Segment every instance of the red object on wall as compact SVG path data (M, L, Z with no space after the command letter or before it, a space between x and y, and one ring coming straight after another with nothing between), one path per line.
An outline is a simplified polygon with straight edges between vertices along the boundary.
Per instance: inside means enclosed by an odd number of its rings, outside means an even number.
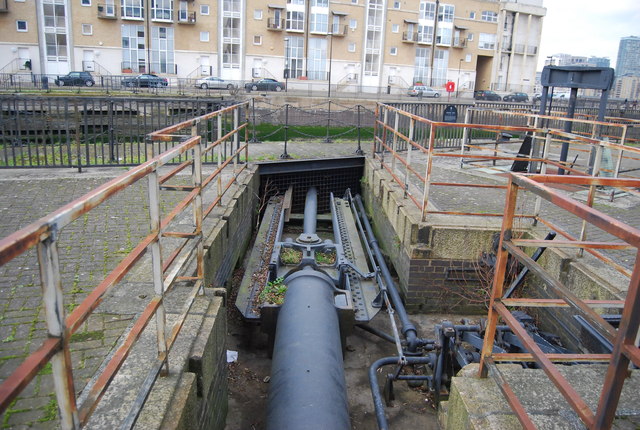
M446 91L450 93L455 91L455 83L451 81L450 81L446 83L445 86Z

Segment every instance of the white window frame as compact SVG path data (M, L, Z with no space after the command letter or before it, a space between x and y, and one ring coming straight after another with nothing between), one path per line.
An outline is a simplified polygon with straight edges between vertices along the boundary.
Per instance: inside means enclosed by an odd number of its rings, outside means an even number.
M81 6L88 7L92 6L91 5L91 0L81 0Z
M434 2L421 1L419 8L419 19L423 20L434 21L436 14L436 6Z
M121 39L124 45L125 38L129 46L122 46L123 68L128 68L132 71L141 73L148 72L146 69L146 53L147 49L146 42L146 34L145 27L142 25L123 24L121 28ZM127 60L129 60L127 65Z
M469 42L473 41L474 37L474 33L470 33L467 35L467 39Z
M495 49L496 41L496 34L494 33L480 33L479 36L478 45L478 49L489 50L493 50Z
M397 47L390 47L390 55L395 56L397 55Z
M174 7L173 0L151 0L151 12L153 21L172 22L173 20L173 11Z
M140 0L121 0L121 16L123 19L144 20L144 3Z
M176 70L175 47L175 31L173 27L167 27L151 26L151 38L150 42L151 48L150 52L151 58L150 60L151 72L175 74Z
M262 35L254 35L253 40L253 45L262 45Z
M92 24L88 24L84 23L81 25L82 34L88 36L93 35L93 31ZM88 31L85 31L85 28L88 28Z
M349 23L349 27L351 30L355 30L357 27L357 20L355 19L350 19Z
M263 13L262 9L255 9L254 12L254 20L262 20L263 18Z
M16 2L24 2L27 0L13 0Z
M472 54L466 54L465 57L465 62L470 63L472 60Z
M206 16L210 15L210 8L208 4L201 4L200 7L200 15Z
M481 18L482 21L489 22L497 23L498 21L498 15L496 12L492 11L482 11Z
M287 10L286 17L285 26L286 30L297 31L303 32L305 29L304 25L305 23L305 11L297 11Z
M470 19L475 20L476 18L476 13L475 11L471 11L469 17Z
M21 32L28 32L28 24L27 20L16 20L16 31ZM24 29L21 29L20 27L20 23L23 23L24 25Z
M450 4L440 4L438 12L438 22L453 23L455 15L455 6Z
M208 31L200 31L200 42L209 42L210 40L210 32Z
M356 52L356 43L354 42L350 42L348 46L348 52Z
M398 24L392 24L392 33L399 33L400 25Z
M400 9L401 7L401 2L399 1L394 1L393 5L393 9Z

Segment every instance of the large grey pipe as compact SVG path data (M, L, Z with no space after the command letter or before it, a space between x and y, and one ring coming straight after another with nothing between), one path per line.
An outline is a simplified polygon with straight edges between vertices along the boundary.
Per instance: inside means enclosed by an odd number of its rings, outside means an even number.
M274 346L267 414L267 430L293 429L298 430L348 430L350 425L338 316L334 304L332 282L324 275L308 266L303 270L296 272L285 280L288 287L283 305L279 312Z
M306 196L304 214L304 229L303 234L316 234L317 214L317 191L315 187L310 187L307 192Z

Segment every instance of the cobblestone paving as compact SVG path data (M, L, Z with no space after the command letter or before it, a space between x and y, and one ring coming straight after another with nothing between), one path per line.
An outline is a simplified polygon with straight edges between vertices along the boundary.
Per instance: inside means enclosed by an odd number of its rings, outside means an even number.
M146 179L113 197L102 205L62 229L58 249L66 312L73 310L87 295L133 248L149 231ZM41 291L36 253L33 249L0 268L0 381L12 373L24 359L38 347L46 336L41 299ZM119 169L97 176L86 174L60 175L58 171L40 170L35 177L17 172L18 179L11 179L8 171L0 172L0 237L8 235L104 183L123 171ZM78 393L90 379L118 340L124 329L130 325L133 314L105 313L98 310L71 338L75 386ZM56 426L56 405L50 366L46 366L3 415L1 423L3 428L40 427ZM161 193L163 213L182 195Z

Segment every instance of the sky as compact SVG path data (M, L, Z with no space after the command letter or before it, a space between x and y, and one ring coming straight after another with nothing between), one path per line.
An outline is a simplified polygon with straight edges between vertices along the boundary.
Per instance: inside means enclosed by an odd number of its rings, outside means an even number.
M538 70L542 70L546 57L559 53L564 53L576 56L589 56L608 57L611 61L611 67L615 67L620 38L628 36L640 36L640 0L544 0L543 5L548 10L543 22L540 50L538 61Z

